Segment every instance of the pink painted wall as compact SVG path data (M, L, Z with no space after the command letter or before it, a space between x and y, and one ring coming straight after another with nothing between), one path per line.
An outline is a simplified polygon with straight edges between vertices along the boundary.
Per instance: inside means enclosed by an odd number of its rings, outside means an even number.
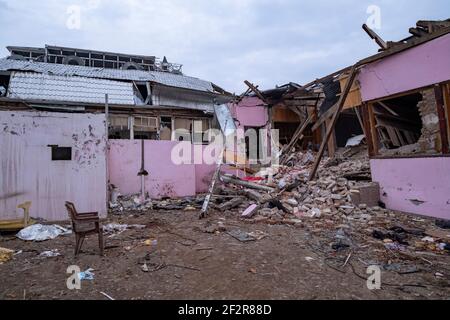
M145 141L145 169L150 173L145 179L146 190L152 198L193 196L196 192L196 188L195 165L176 165L171 160L171 156L172 148L180 142L168 141L150 141ZM139 193L141 189L141 178L137 175L141 166L141 140L110 140L109 165L109 171L110 183L118 186L122 194L132 194ZM190 149L190 142L181 142L181 144L188 144Z
M106 203L106 156L105 116L96 114L80 114L18 111L0 111L0 198L6 195L18 193L16 195L0 201L0 219L14 219L23 217L23 211L16 208L18 204L28 201L32 202L30 213L32 217L42 218L51 221L59 221L69 219L65 206L65 201L74 202L80 212L89 212L98 211L104 218L107 212ZM72 161L51 161L51 149L47 145L58 145L62 147L72 147Z
M450 80L450 34L446 35L413 48L386 58L368 65L362 68L358 77L361 87L362 101L368 101L424 87Z
M255 97L244 97L238 105L232 104L229 106L233 117L238 120L236 124L238 128L244 128L245 126L252 127L259 127L263 126L267 124L269 118L268 113L268 107L259 98Z
M145 178L146 190L149 194L151 198L172 197L176 198L178 197L193 196L197 193L202 193L207 192L213 175L216 168L216 164L205 164L198 155L195 163L195 148L201 155L206 146L198 145L194 146L187 142L157 141L151 141L149 140L145 142L145 169L149 172L149 176ZM110 140L109 165L109 171L110 183L118 186L122 194L135 194L140 192L141 188L141 181L137 174L141 166L141 141L137 140L133 141L129 140ZM191 150L191 164L184 164L178 165L173 162L171 158L173 147L184 145L187 149Z
M438 158L415 158L393 159L371 159L371 167L373 180L380 183L381 187L381 200L386 204L389 209L432 217L450 219L450 157L440 157ZM424 201L420 204L413 200Z

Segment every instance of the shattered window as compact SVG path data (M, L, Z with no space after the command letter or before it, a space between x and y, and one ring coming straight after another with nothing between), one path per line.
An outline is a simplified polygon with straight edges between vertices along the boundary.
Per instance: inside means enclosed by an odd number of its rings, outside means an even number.
M131 135L130 134L129 117L127 116L122 116L114 115L110 117L109 122L109 139L130 139Z
M158 117L143 117L137 116L139 117L134 117L134 139L153 140L159 140L158 129Z
M161 117L160 120L160 140L169 141L172 139L172 118L170 117Z

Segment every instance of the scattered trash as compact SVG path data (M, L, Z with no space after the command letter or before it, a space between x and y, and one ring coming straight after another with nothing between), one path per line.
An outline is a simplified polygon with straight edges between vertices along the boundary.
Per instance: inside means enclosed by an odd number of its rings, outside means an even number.
M310 257L305 257L305 259L307 262L311 262L315 260L314 258Z
M149 269L146 263L144 263L141 268L142 271L147 273L148 271L149 273Z
M78 276L81 281L86 280L93 281L95 274L91 272L96 270L90 268L83 272L80 272L78 275Z
M425 237L421 240L425 242L434 243L435 241L435 239L431 237L427 236L428 237Z
M246 218L250 218L254 216L257 212L258 209L258 205L254 204L253 204L245 210L242 214L242 217Z
M107 294L103 292L101 292L99 293L103 295L110 300L114 301L115 299L110 296Z
M256 241L258 239L254 236L253 236L246 232L239 230L231 230L233 231L229 231L228 234L239 241L244 242Z
M406 251L407 247L404 245L392 242L390 243L385 243L384 245L386 249L394 251Z
M255 238L257 240L261 240L268 236L267 234L261 231L258 230L253 232L248 233L249 236Z
M338 240L334 243L331 246L333 250L338 251L344 250L350 248L352 244L352 242L351 240L343 229L341 228L336 232L335 239Z
M105 234L120 234L129 229L143 229L147 227L144 225L131 225L121 224L111 223L102 227Z
M54 250L46 251L42 252L39 256L40 257L47 257L45 258L54 257L61 256L61 255L58 251L58 249L52 249Z
M413 265L406 265L399 263L394 263L392 264L387 264L383 266L383 269L387 271L391 271L396 272L400 274L410 274L420 272L420 270L417 266Z
M397 242L401 244L408 245L408 242L406 242L407 237L408 237L406 233L397 229L393 230L395 231L389 230L391 231L382 230L378 229L373 231L372 235L374 238L385 241L386 239L391 240Z
M25 241L42 241L51 240L57 238L58 236L71 234L72 231L57 225L46 225L36 224L23 229L17 234L18 238Z
M14 254L14 250L12 250L5 248L0 247L0 264L2 264L11 260Z
M257 272L256 268L250 268L249 271L251 273L256 274Z
M144 240L144 244L147 246L157 246L158 242L158 240L154 239L149 239L145 241Z
M437 226L443 229L450 229L450 220L445 220L441 219L436 221L436 226Z

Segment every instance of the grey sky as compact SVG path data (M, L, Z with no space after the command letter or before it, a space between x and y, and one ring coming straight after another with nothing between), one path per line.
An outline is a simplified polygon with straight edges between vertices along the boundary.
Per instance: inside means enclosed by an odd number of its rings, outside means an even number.
M408 35L408 29L421 19L450 19L450 0L346 0L336 1L316 0L312 1L278 0L74 0L0 0L0 56L7 56L6 45L39 46L46 44L137 54L155 55L159 57L167 56L170 61L183 64L185 74L211 81L232 92L240 93L245 89L244 80L249 80L266 89L289 82L305 83L349 65L366 56L376 53L377 47L362 30L361 26L368 18L367 8L372 4L381 7L381 30L376 31L387 40L400 40ZM70 30L66 24L69 17L67 10L70 5L78 5L81 9L81 29Z

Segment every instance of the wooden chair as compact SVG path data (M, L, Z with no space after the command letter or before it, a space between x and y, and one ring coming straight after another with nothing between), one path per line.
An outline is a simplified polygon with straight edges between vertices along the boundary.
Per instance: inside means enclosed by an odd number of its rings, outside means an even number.
M77 212L74 204L70 202L66 202L65 205L68 211L70 217L72 221L73 233L74 231L76 239L75 254L76 257L80 251L84 241L85 237L92 234L98 234L100 252L103 257L104 246L103 235L103 231L100 225L100 220L98 212L86 213L79 213Z

